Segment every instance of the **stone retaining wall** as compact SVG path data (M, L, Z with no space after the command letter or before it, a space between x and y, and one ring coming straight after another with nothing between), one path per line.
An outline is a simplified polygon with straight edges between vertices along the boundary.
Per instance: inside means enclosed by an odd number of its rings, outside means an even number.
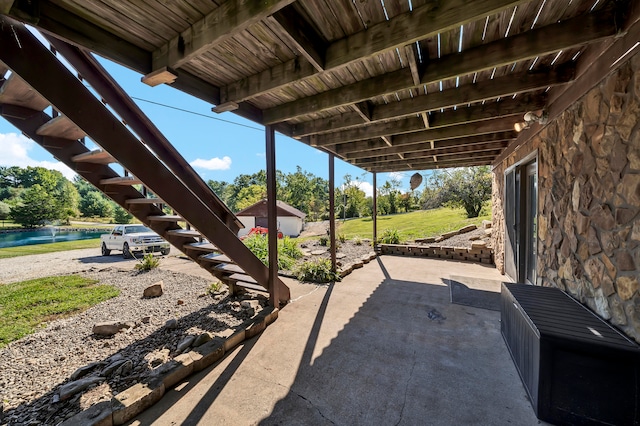
M381 255L394 255L413 256L466 261L488 264L494 264L494 257L492 248L475 246L471 248L428 245L411 245L389 244L379 244L378 247Z
M638 268L640 263L640 55L636 54L531 140L522 146L494 170L493 191L493 245L498 269L504 273L504 216L502 200L504 192L504 171L537 150L538 156L538 202L537 285L560 287L640 343L640 301Z

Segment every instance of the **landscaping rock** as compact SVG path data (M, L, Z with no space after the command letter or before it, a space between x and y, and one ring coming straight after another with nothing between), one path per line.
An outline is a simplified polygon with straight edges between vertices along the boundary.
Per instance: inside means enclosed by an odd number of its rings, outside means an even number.
M473 224L469 225L468 225L458 230L457 233L460 234L467 233L477 229L477 226Z
M485 229L492 228L492 222L488 220L483 220L482 223L482 227Z
M100 375L104 377L109 377L127 361L123 359L121 359L113 362L103 369Z
M313 255L315 256L317 255L321 255L327 252L327 250L325 249L317 249L319 250L314 250L310 252L312 256Z
M90 377L68 383L63 385L59 388L59 392L60 400L64 401L70 398L74 395L84 390L93 385L106 380L106 377Z
M169 329L170 330L176 329L178 327L178 323L176 319L168 319L165 324L165 328Z
M176 348L176 353L181 353L192 345L196 338L197 337L193 335L189 335L183 339L179 342Z
M158 297L162 295L163 295L163 281L159 281L144 289L143 296L143 297L148 298Z
M196 337L193 343L193 347L198 347L212 340L212 338L211 334L204 332L206 333L202 333Z
M240 305L245 308L256 308L260 306L260 302L257 300L244 300L240 302Z
M92 332L97 335L106 336L112 336L118 333L123 329L131 328L131 324L127 322L115 321L108 321L106 322L97 323L92 327Z
M70 379L70 380L74 381L86 375L87 374L94 368L101 364L98 362L93 362L91 363L79 368L71 374Z

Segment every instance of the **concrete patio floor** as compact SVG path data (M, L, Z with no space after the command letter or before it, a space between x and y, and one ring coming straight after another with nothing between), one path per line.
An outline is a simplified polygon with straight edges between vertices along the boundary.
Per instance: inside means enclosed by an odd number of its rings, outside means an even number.
M419 258L382 256L332 286L318 286L287 280L292 290L292 302L280 312L279 319L258 336L245 342L216 365L195 375L165 394L162 400L133 421L132 425L272 425L403 425L502 424L539 425L500 333L499 312L450 303L450 292L446 283L450 276L479 277L477 290L499 292L499 285L486 280L504 280L494 268L476 264Z

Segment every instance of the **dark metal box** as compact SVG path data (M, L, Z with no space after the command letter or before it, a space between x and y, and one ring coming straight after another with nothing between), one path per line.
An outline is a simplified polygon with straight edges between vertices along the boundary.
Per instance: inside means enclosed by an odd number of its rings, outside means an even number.
M538 418L551 423L566 424L640 425L640 347L560 289L519 284L503 283L501 298L501 331Z

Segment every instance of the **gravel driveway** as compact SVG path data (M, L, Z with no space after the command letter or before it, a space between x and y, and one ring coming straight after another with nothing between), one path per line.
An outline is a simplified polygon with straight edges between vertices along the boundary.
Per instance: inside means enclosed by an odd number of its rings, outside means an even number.
M137 260L132 259L124 259L120 256L116 255L105 257L101 256L99 246L94 249L85 249L57 252L45 254L22 256L4 259L0 259L0 283L7 283L67 273L71 273L112 267L124 269L132 269Z

